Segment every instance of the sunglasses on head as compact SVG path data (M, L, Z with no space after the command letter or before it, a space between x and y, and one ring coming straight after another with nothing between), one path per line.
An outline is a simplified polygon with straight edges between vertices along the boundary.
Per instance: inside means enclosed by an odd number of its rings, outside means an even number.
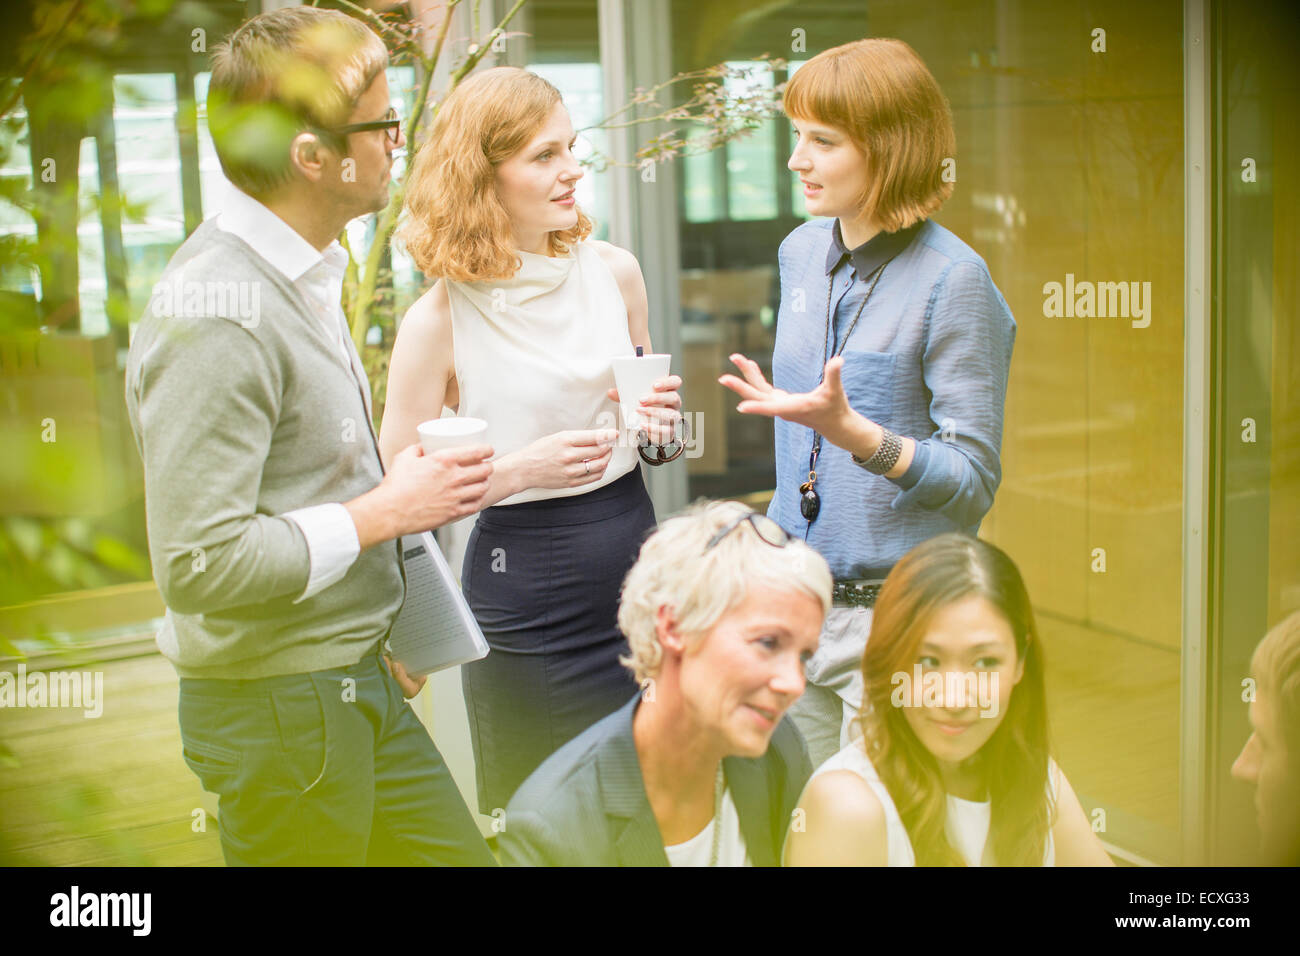
M704 549L706 553L714 547L729 534L742 524L748 523L763 542L776 547L785 547L793 538L774 520L764 515L753 512L746 512L728 523L713 535Z

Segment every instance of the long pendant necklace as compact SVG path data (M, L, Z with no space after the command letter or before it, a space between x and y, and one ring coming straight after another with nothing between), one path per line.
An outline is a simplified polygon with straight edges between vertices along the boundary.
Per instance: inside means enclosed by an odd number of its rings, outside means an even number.
M892 261L892 257L874 271L869 287L838 347L834 347L831 323L831 302L833 290L833 272L828 278L828 287L826 299L826 328L824 334L824 358L821 383L825 374L825 364L844 350L852 333L887 265ZM809 462L808 479L799 486L800 498L800 513L809 524L804 536L809 532L820 511L820 499L815 489L815 483L817 479L816 464L823 437L815 431Z

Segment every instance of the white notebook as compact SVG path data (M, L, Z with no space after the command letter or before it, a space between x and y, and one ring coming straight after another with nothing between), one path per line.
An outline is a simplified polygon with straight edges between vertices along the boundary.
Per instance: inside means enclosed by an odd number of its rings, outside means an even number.
M481 659L487 655L489 647L431 531L402 537L406 582L406 597L392 628L388 642L393 658L402 663L408 674L418 676Z

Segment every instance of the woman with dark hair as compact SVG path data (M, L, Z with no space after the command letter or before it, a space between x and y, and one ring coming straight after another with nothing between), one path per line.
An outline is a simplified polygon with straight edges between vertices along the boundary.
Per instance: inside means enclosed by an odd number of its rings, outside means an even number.
M1017 567L1003 551L978 539L954 533L934 537L910 550L894 567L879 593L862 667L865 697L856 738L815 772L799 803L805 811L804 828L789 835L786 851L787 865L1111 865L1067 779L1050 757L1041 649L1030 602Z

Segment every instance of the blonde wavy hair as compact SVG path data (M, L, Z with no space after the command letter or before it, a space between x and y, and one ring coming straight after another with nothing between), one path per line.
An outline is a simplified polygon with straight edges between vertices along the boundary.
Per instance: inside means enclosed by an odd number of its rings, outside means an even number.
M669 605L689 648L695 645L715 624L756 590L805 593L821 602L823 617L831 607L832 577L825 559L803 542L793 538L783 548L768 544L744 521L710 549L706 550L710 538L732 521L753 510L736 501L700 502L662 523L640 548L638 559L624 580L617 621L628 640L631 653L619 661L633 672L638 683L658 675L664 654L656 632L658 608Z
M397 234L418 267L429 277L444 277L459 281L481 281L511 278L520 267L510 221L496 189L496 167L522 150L539 131L562 96L552 84L536 74L513 67L497 67L475 74L459 84L440 106L428 139L414 157L405 199L406 219ZM593 222L579 208L576 226L548 234L551 255L565 256L571 245L589 236Z
M951 109L938 84L918 54L907 43L896 39L873 38L859 40L823 51L798 68L789 81L783 95L783 110L793 120L819 121L846 132L865 157L870 173L866 190L857 203L889 232L900 230L936 213L952 194L955 185L943 177L945 161L955 161L956 143Z

